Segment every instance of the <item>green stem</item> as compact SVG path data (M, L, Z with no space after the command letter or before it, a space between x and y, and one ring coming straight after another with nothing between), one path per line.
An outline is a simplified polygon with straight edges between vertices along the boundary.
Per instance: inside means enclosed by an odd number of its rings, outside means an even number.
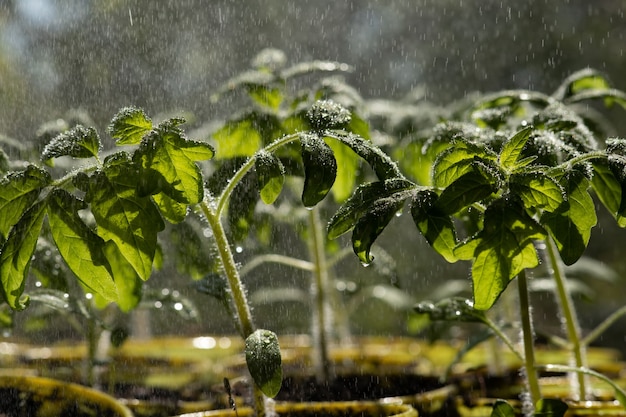
M235 188L249 170L254 166L256 158L252 156L245 162L233 176L226 186L217 200L215 211L215 215L219 218L226 207L226 205L231 195ZM294 133L276 140L262 150L270 153L283 146L300 138L300 133Z
M626 306L623 306L608 317L592 331L584 338L580 341L583 346L588 346L603 333L621 317L626 315Z
M255 328L246 295L228 240L226 233L220 220L219 213L210 204L205 201L201 205L202 210L212 231L222 264L223 269L228 281L230 289L230 293L235 307L240 330L244 339L245 339L254 332ZM257 385L253 382L253 395L255 403L255 409L257 417L265 417L266 413L265 406L265 396Z
M94 387L96 383L95 369L96 365L96 359L98 339L99 333L97 327L96 319L91 317L87 318L86 327L87 349L86 379L89 387Z
M240 326L240 330L244 339L254 332L255 328L243 284L242 284L237 266L225 231L217 213L208 203L202 202L201 208L212 231L222 264L223 269L228 281L232 298L238 318Z
M284 265L310 272L314 271L315 265L310 262L288 256L276 254L269 254L265 255L262 255L255 257L245 264L246 265L240 269L240 275L244 276L257 267L265 263L272 263Z
M312 293L314 300L314 315L312 328L314 339L313 353L314 357L314 365L316 377L319 382L329 381L331 364L328 351L329 337L328 332L329 326L328 307L329 284L328 267L325 252L324 234L322 228L319 213L317 208L313 208L309 213L309 248L314 266L313 272Z
M489 327L494 333L510 350L520 361L524 362L524 357L518 350L510 339L493 321L486 317L483 322L483 323Z
M560 260L557 255L557 251L554 242L550 239L546 239L546 245L547 251L552 269L552 275L556 284L557 296L563 317L563 322L575 363L576 368L586 368L586 360L585 347L581 342L581 335L579 322L574 307L573 301L567 287L566 279L562 269ZM585 374L577 373L578 391L578 399L582 401L586 399L587 393Z
M527 277L524 269L518 274L518 288L524 350L524 365L529 391L531 397L532 405L535 406L541 397L537 373L535 368L534 345L534 338L532 326Z
M607 159L607 154L603 151L593 151L591 152L583 153L564 162L550 169L550 171L556 171L554 172L562 171L566 171L570 170L573 166L584 162L589 161L596 159Z

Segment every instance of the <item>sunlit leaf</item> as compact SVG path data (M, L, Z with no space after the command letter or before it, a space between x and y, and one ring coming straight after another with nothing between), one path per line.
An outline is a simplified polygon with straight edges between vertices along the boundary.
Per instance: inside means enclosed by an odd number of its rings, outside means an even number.
M116 305L124 312L128 312L135 308L139 304L142 299L142 291L143 281L138 274L132 265L121 252L118 246L111 240L103 246L103 251L108 261L115 280L117 291L117 300Z
M304 188L302 194L302 201L305 207L313 207L326 196L332 187L335 181L337 172L337 162L330 147L318 136L306 134L302 134L300 137L302 158L304 166L305 172Z
M346 131L347 130L363 138L363 139L370 140L370 128L368 122L366 121L358 115L352 111L350 121L346 127Z
M212 136L217 143L216 150L216 157L219 159L226 159L241 156L252 156L255 152L261 148L263 142L260 134L254 125L253 120L247 118L229 122L223 127L217 131Z
M456 213L465 208L473 203L481 201L497 191L497 189L492 182L476 170L472 170L467 172L448 185L441 193L436 202L438 209L443 213L449 215Z
M189 210L189 206L187 204L176 201L164 193L159 193L152 196L153 200L158 208L162 216L168 221L173 224L179 223L185 220Z
M280 349L278 339L275 333L268 330L258 329L246 338L245 343L245 350L246 362L250 373L255 383L264 394L271 398L275 397L280 390L282 383L282 363Z
M542 398L537 402L534 417L564 417L568 408L567 403L563 401L558 399Z
M621 203L623 199L624 193L622 186L611 170L607 162L597 160L593 162L594 174L592 180L592 186L599 199L612 215L613 215L620 227L626 227L626 213L620 211Z
M257 175L257 179L261 198L265 204L272 204L281 193L285 177L284 167L278 158L272 154L264 151L259 151L255 157L255 168Z
M404 201L391 197L377 199L357 222L353 230L352 239L353 250L363 264L370 264L374 258L370 254L371 247L376 239L389 223L402 208Z
M64 260L80 281L88 290L101 296L110 301L117 301L118 297L115 283L111 274L110 266L103 252L104 241L84 224L77 211L87 208L86 204L64 191L56 190L49 196L48 207L48 221L53 238L60 253Z
M88 158L97 156L101 146L100 138L97 132L94 128L77 125L72 129L57 136L48 143L44 148L42 152L42 160L47 160L58 157L67 156L77 158Z
M336 201L341 202L345 201L352 193L356 184L360 161L357 155L350 149L344 145L336 141L331 141L329 144L332 150L337 163L337 176L332 188L332 192Z
M526 171L512 174L509 179L509 185L512 192L521 198L526 208L539 209L549 211L555 211L562 205L566 197L565 193L561 185L553 178L539 171Z
M588 244L591 234L591 229L597 224L597 219L594 202L588 191L591 182L579 171L573 171L566 177L565 188L568 199L561 209L551 213L545 213L541 218L540 222L550 233L556 244L563 262L567 265L572 265L581 257Z
M510 171L517 167L517 164L524 147L529 138L533 128L530 126L519 131L503 144L502 148L499 155L499 163L504 169Z
M352 229L360 218L368 211L370 207L377 199L389 197L395 194L397 199L403 201L411 196L411 190L416 186L411 182L403 178L394 178L388 180L362 184L355 190L353 194L339 209L333 216L330 221L328 227L328 235L330 239L334 239Z
M435 186L445 188L453 182L464 175L475 170L475 161L477 157L487 156L487 154L481 152L475 148L471 148L463 146L455 146L443 150L436 159L433 165L433 182Z
M282 89L263 85L257 85L253 86L248 86L248 93L253 100L262 106L268 107L273 110L278 110L280 106L284 99L284 95Z
M2 283L1 293L4 299L10 307L16 310L23 310L28 305L28 297L22 297L31 261L44 220L46 205L46 201L40 201L26 210L12 229L0 252L0 279Z
M86 201L91 204L91 210L98 225L97 232L105 241L112 240L117 245L124 257L133 267L141 279L146 280L150 276L157 243L157 233L164 229L164 224L157 208L149 197L139 197L136 192L138 171L131 161L122 154L117 154L105 161L103 169L98 171L93 174L90 188L86 196Z
M416 193L411 205L411 213L416 226L431 246L449 262L455 262L457 259L453 252L457 242L454 224L450 216L436 206L437 194L431 190L421 190Z
M107 129L108 133L116 140L118 145L134 145L139 143L142 139L152 128L152 123L149 117L145 114L143 110L135 107L125 107L115 115Z
M524 269L538 266L539 259L532 241L542 239L545 235L541 227L518 206L510 202L502 200L497 200L488 207L484 215L484 226L480 232L456 248L455 255L460 259L472 260L472 274L474 298L474 307L479 310L486 310L492 307L500 295L506 288L511 280Z
M133 156L134 161L146 172L141 175L151 175L150 170L159 174L150 177L159 184L152 185L154 189L161 191L179 203L194 204L198 203L202 200L204 193L204 187L202 175L196 161L211 159L214 154L213 149L206 143L188 140L180 129L166 125L160 125L158 129L153 130L150 135L143 140L140 147Z
M24 171L14 172L10 172L0 180L0 236L6 238L12 226L18 221L20 217L28 207L35 202L43 188L51 183L52 179L47 172L33 165L29 165Z

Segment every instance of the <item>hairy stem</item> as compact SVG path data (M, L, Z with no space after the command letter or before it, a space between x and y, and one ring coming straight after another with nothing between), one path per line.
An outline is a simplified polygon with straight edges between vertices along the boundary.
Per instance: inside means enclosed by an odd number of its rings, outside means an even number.
M529 392L533 406L538 402L541 396L538 380L537 372L535 368L534 345L534 337L531 317L532 313L529 300L528 283L525 270L522 270L518 276L518 285L520 309L521 320L524 351L524 367L526 375Z
M312 289L314 313L312 329L314 341L313 349L315 374L318 382L328 381L330 376L330 368L331 364L328 351L329 337L328 331L330 322L328 301L329 291L329 282L328 269L325 251L324 236L322 229L319 213L317 208L313 208L309 213L309 250L314 263Z
M563 326L568 338L570 349L574 358L575 366L579 368L586 368L586 357L585 346L581 343L580 326L571 295L567 288L566 278L562 270L561 263L557 255L557 251L554 242L550 239L546 239L546 245L547 251L552 269L552 273L556 286L556 293L560 308L563 320ZM585 374L577 373L576 376L578 388L578 399L582 401L586 399L587 393L587 386Z
M201 208L213 232L213 234L220 257L222 263L222 267L229 283L230 292L236 311L240 330L244 339L245 339L255 331L255 327L243 284L240 277L227 237L218 213L210 204L205 201L201 204ZM255 403L255 409L257 417L265 417L266 413L265 406L265 396L257 385L253 382L253 395Z

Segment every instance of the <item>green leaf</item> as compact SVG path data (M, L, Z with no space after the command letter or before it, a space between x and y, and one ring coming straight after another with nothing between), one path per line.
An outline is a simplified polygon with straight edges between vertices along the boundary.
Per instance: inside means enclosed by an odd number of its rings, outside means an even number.
M526 208L553 211L557 210L565 201L565 193L562 186L553 178L540 171L532 171L528 172L521 172L513 174L509 177L510 191L521 198Z
M132 162L123 154L116 154L106 160L102 170L97 171L93 174L89 189L86 195L86 201L91 204L91 210L98 225L97 232L105 241L111 240L117 245L124 257L132 266L141 279L146 280L150 276L157 243L157 233L164 229L164 224L157 208L150 198L138 196L136 191L137 187L138 171Z
M152 127L152 123L149 117L145 114L143 110L135 107L125 107L115 115L107 129L108 133L116 140L118 145L132 145L139 144L145 134L151 131Z
M444 299L434 304L430 302L423 302L416 305L413 309L419 314L427 314L432 321L451 321L472 322L485 323L487 320L484 312L480 310L475 309L471 300L459 297L452 297L454 298Z
M325 132L325 135L338 140L350 148L359 156L367 162L371 166L379 180L384 180L392 178L402 178L403 176L397 164L385 153L377 146L359 136L351 133L337 132Z
M411 205L411 211L412 217L418 229L426 239L431 246L449 262L456 262L457 258L454 254L454 249L457 243L457 241L454 224L451 217L438 208L436 204L438 196L433 190L420 190L415 195Z
M516 417L517 415L514 408L509 403L504 400L496 400L492 409L490 417Z
M581 171L573 171L566 176L565 189L568 199L561 209L551 213L545 213L541 218L540 222L549 232L556 244L563 262L567 265L572 265L581 257L587 246L591 235L591 229L597 224L597 219L594 202L588 191L590 182Z
M254 212L258 199L258 188L255 171L250 170L236 186L229 200L227 216L229 226L233 241L240 241L248 236L249 231L254 221Z
M191 277L192 280L200 280L207 274L213 270L213 256L207 256L207 252L213 254L213 249L207 249L207 244L206 240L191 224L191 222L182 222L168 229L169 234L167 238L172 247L171 252L167 254L173 259L178 273Z
M115 279L115 283L117 288L117 306L124 312L128 312L137 307L142 300L142 294L143 282L132 265L121 252L118 246L111 240L106 242L103 248L103 252L108 260L111 270Z
M357 155L350 149L339 142L335 141L331 141L329 144L332 150L337 163L337 173L335 182L332 188L332 192L336 201L341 202L345 201L352 194L357 178L357 174L359 167L360 161Z
M502 148L499 155L499 162L501 167L508 171L513 171L516 167L523 149L530 136L533 129L532 125L525 128L519 131L503 144Z
M319 131L341 128L347 125L351 120L351 115L350 111L340 104L332 100L317 100L307 112L306 114L310 124L314 130Z
M394 196L399 200L403 200L410 197L412 189L416 186L410 181L403 178L394 178L383 181L379 181L360 185L354 192L352 196L341 206L331 219L328 226L328 238L334 239L347 232L353 228L359 219L368 211L370 207L377 199Z
M1 249L0 256L0 279L2 283L2 296L9 306L16 310L23 310L28 305L28 297L22 297L31 261L44 220L46 205L46 201L41 201L31 206L21 217L11 230L7 239Z
M164 193L159 193L152 196L153 200L158 208L162 216L168 221L173 224L176 224L184 221L188 213L188 204L177 202Z
M43 188L50 184L52 180L49 174L45 171L33 165L29 165L24 171L14 172L8 173L0 182L0 236L6 239L10 229L19 219L27 208L31 206L37 199Z
M64 313L75 313L85 318L92 318L88 311L84 305L79 305L75 297L70 297L66 292L58 290L45 288L39 288L29 294L30 301L39 303L51 309Z
M506 200L501 199L492 203L485 212L483 229L456 248L455 255L460 259L472 260L472 274L474 298L474 307L479 310L486 310L492 307L500 295L506 288L511 280L524 269L538 266L539 260L532 240L545 238L545 234L541 227L518 205Z
M260 133L256 128L253 120L246 118L241 120L231 121L212 135L217 144L216 149L216 154L218 159L227 159L239 156L251 156L261 148L263 141Z
M565 79L553 95L555 98L561 101L575 94L588 89L595 90L603 90L610 89L610 83L603 74L596 70L587 67L586 69L580 70L572 74Z
M564 417L568 408L568 404L563 401L558 399L550 399L544 398L537 401L534 417Z
M346 131L347 130L363 138L363 139L370 140L370 128L368 122L366 121L358 115L353 112L351 115L351 119L346 127Z
M266 395L271 398L275 397L280 390L282 382L281 354L278 339L275 333L268 330L258 329L246 338L245 343L245 353L247 365L251 375L255 383L261 390Z
M367 212L358 220L354 228L352 236L352 245L355 253L364 265L369 265L374 259L370 254L370 250L372 245L376 239L389 223L402 208L404 200L391 197L377 199L369 208Z
M596 160L592 162L594 173L592 180L592 186L599 199L616 220L620 227L626 227L626 212L621 212L620 209L622 198L624 194L621 184L615 176L606 161Z
M280 106L284 99L284 95L282 89L263 85L257 85L253 86L248 86L248 93L253 100L262 106L267 107L273 110L278 110Z
M307 134L300 135L302 160L304 165L305 175L304 186L302 196L302 201L305 207L313 207L325 197L332 187L335 181L337 172L337 162L330 147L326 143L323 139L315 135Z
M441 193L435 204L442 213L450 215L458 212L476 202L482 201L497 191L496 186L477 170L473 170L464 174L448 185Z
M111 274L110 266L102 250L104 241L91 230L80 218L78 211L87 208L86 204L63 190L56 190L51 193L48 202L48 220L52 235L59 252L69 267L83 285L90 291L110 301L117 301L118 297L115 283Z
M284 167L278 158L269 152L264 151L260 151L256 154L255 161L255 167L257 175L257 179L261 198L265 204L272 204L281 193L285 178L285 171Z
M476 160L487 160L491 157L476 147L468 147L463 144L459 144L459 146L450 147L441 152L433 164L433 184L438 187L442 188L446 187L464 175L475 170L475 164Z
M68 131L60 134L50 141L44 148L42 152L42 160L48 160L54 158L65 156L77 158L85 158L96 157L100 151L101 145L100 139L98 133L94 128L78 125Z
M175 126L168 124L162 124L145 138L133 156L133 160L146 172L140 174L157 182L151 188L161 191L179 203L195 204L203 200L204 188L202 174L195 161L211 159L214 154L213 149L207 144L186 139L183 132Z

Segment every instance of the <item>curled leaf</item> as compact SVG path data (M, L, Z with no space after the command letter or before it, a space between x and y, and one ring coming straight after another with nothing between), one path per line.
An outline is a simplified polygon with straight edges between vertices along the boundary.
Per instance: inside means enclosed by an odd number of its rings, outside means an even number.
M282 383L282 373L280 349L277 336L274 332L268 330L258 329L245 339L245 352L247 365L251 375L255 383L261 390L266 395L271 398L275 397L280 390Z

